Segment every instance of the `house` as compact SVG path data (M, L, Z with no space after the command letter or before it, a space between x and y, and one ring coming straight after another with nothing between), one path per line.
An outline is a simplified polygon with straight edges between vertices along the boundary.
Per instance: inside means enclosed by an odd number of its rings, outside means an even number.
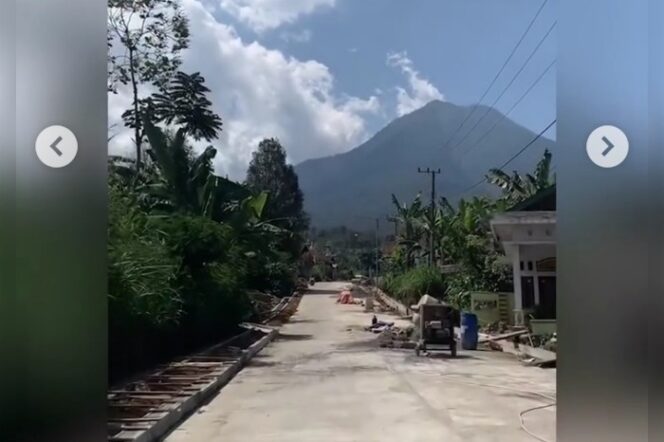
M490 222L491 229L494 236L504 249L507 259L512 264L514 290L512 306L513 310L513 324L522 326L530 313L538 320L555 320L556 316L556 189L555 185L542 191L502 213L495 215Z

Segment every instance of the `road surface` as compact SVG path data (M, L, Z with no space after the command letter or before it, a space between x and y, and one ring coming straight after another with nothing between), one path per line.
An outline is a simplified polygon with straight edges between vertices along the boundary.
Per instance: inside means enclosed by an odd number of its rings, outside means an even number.
M416 357L412 350L381 349L376 343L376 335L362 330L370 323L371 315L363 312L361 306L335 304L336 295L345 283L318 283L302 300L298 313L281 330L281 336L267 347L214 398L171 433L166 442L430 442L495 442L538 441L520 426L520 412L554 402L540 395L555 396L555 370L525 367L512 356L496 352L460 351L458 358L438 357ZM522 417L527 430L546 441L555 441L555 406L528 412ZM387 315L378 314L379 319L396 320Z

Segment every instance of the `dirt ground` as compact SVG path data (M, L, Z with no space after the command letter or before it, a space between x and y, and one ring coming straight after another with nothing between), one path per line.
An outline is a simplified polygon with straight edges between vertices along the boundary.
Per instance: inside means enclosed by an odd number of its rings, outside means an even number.
M527 410L554 403L556 370L524 366L512 356L496 352L461 350L455 360L446 356L416 357L412 350L379 349L375 335L363 330L372 318L360 305L339 305L335 303L336 295L345 283L320 283L302 300L298 313L282 328L280 337L266 348L214 398L186 421L167 438L168 442L428 442L555 441L555 406L538 409L521 414ZM378 314L380 320L396 321L393 316ZM520 419L532 436L520 426Z

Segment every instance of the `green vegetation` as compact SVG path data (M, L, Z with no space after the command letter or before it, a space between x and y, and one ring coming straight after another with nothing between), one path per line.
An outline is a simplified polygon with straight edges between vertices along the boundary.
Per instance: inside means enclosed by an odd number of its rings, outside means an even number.
M419 266L399 274L389 274L384 280L382 284L382 288L406 305L409 306L417 303L420 297L424 294L428 294L435 297L442 298L445 293L445 287L442 275L440 271L432 267L426 266Z
M142 89L146 86L153 86L163 90L181 64L180 52L187 48L190 39L188 21L181 10L179 0L108 0L109 91L116 93L119 85L129 85L132 93L132 106L123 116L127 125L134 129L134 139L136 155L135 165L137 170L141 168L143 136L141 116L148 106L148 101L141 97Z
M501 291L509 281L509 268L500 262L501 252L490 231L489 221L493 215L553 185L554 181L550 171L551 155L548 149L537 166L534 174L522 176L515 171L511 176L498 169L491 170L487 176L488 181L497 185L502 189L502 196L495 200L485 197L474 197L468 200L461 199L454 208L446 199L439 200L434 209L432 218L429 207L424 206L419 196L410 204L400 203L394 195L392 197L396 212L394 218L398 223L399 229L394 250L384 261L383 266L387 271L381 281L381 287L405 303L415 303L420 296L427 293L433 296L443 297L451 304L460 309L469 308L470 291ZM435 240L433 262L437 265L453 265L457 268L443 277L441 271L428 265L430 253L426 242L432 233Z
M375 273L376 259L376 243L375 232L368 233L349 229L344 226L328 229L311 229L310 236L317 253L317 263L314 268L313 276L319 280L351 280L355 274L369 275Z
M136 157L132 159L119 157L111 158L109 169L110 216L108 229L109 373L111 380L118 379L179 354L191 352L236 332L238 323L253 319L254 313L248 292L258 290L280 296L291 295L294 289L307 226L296 174L285 161L285 149L274 139L262 141L250 168L246 185L215 175L213 162L218 150L211 145L201 151L192 149L189 139L215 141L222 129L222 119L213 112L204 78L199 74L188 75L177 71L179 52L187 46L186 18L180 15L177 1L131 1L111 1L109 43L121 45L138 60L123 62L124 58L111 54L110 64L119 82L136 89L140 82L152 81L157 91L145 99L134 96L134 106L124 114L125 126L135 129ZM133 29L121 31L122 19L133 12L142 18L157 36L150 39ZM166 54L157 75L154 56ZM171 37L177 37L182 41L173 44Z

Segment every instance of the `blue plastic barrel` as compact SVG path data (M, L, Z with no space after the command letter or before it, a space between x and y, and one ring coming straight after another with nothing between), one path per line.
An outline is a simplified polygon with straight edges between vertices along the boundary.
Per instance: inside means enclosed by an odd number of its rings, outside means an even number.
M478 342L478 322L477 317L474 313L469 313L463 312L461 318L461 328L462 348L466 350L476 350Z

